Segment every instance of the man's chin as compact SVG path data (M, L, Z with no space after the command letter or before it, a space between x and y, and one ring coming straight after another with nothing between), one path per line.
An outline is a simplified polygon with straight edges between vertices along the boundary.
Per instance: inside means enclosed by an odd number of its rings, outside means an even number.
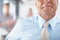
M50 11L44 11L44 13L49 14L53 12Z
M47 9L43 10L43 12L50 13L54 10L52 9Z

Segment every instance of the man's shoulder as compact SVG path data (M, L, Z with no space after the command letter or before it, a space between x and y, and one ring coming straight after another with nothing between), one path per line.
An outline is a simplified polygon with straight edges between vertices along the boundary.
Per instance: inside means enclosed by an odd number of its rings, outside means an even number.
M26 18L20 19L20 17L17 21L17 23L20 23L21 25L32 24L33 23L33 19Z
M20 18L17 20L23 23L35 23L37 20L38 22L37 17L29 17L27 18L22 18L22 19Z

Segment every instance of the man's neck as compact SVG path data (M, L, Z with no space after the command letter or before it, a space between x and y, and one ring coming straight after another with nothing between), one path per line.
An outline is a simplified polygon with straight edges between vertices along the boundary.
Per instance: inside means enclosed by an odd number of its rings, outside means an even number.
M54 17L56 15L54 14L52 15L40 15L44 20L48 21Z

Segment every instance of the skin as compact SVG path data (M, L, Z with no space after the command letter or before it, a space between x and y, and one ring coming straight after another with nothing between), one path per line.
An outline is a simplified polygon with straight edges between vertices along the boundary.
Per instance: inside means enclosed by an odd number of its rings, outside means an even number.
M32 9L33 8L29 8L29 12L27 17L32 17L33 16Z
M6 14L5 12L6 16L9 16L9 5L10 7L9 3L8 3L4 5L4 9L6 10Z
M58 0L36 0L35 3L36 6L38 10L38 14L44 19L47 21L48 21L53 18L56 14L55 12L56 12L58 4Z

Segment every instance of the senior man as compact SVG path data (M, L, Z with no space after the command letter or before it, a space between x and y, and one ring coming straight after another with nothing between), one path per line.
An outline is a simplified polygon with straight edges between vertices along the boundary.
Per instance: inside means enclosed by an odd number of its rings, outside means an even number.
M56 12L58 4L58 0L35 0L35 4L38 11L38 15L29 19L30 18L24 19L18 19L17 24L16 24L14 29L13 27L13 29L8 35L6 38L6 40L60 40L60 31L59 33L60 29L60 19L56 16Z

